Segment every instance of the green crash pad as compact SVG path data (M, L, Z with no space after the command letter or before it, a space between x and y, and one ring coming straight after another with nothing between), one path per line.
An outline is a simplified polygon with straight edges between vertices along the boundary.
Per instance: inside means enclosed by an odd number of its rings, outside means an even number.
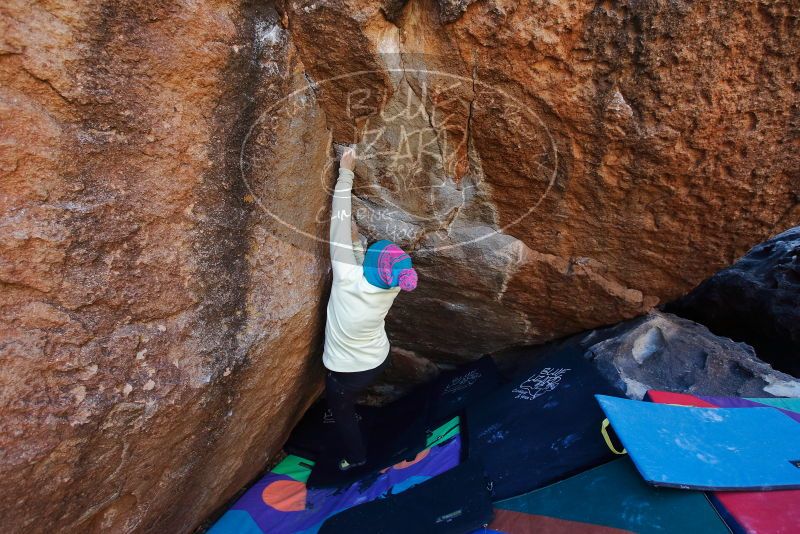
M270 471L276 474L280 474L288 476L297 481L302 482L306 482L309 476L314 463L313 461L294 455L288 455Z
M800 413L800 398L779 398L747 398L751 401L781 409Z
M608 528L641 533L689 532L718 533L722 534L730 532L702 492L653 487L644 482L628 458L622 458L547 487L516 497L494 503L495 519L488 527L492 530L509 533L545 532L557 527L558 532L608 532Z

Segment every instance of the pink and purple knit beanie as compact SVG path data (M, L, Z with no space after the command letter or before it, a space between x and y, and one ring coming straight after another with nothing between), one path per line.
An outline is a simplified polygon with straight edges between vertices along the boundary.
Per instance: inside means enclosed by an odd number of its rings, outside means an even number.
M365 254L364 265L364 275L369 283L375 286L386 289L398 286L405 291L411 291L416 288L418 278L416 272L413 268L411 258L400 247L388 240L382 240L370 245Z

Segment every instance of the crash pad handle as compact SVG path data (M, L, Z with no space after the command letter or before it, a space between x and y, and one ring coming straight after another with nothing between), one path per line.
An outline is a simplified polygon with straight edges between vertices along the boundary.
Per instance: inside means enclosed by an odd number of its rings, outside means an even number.
M623 455L627 454L627 450L624 448L620 451L616 448L608 432L610 425L609 419L607 418L603 420L601 427L601 433L604 439L607 446L614 454L619 455Z

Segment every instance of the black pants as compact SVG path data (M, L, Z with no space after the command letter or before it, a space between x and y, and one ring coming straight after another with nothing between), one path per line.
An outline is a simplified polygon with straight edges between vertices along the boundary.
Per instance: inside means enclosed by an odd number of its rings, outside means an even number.
M328 370L326 376L326 400L334 418L336 430L344 457L350 464L366 460L366 450L359 426L355 409L355 405L358 395L376 380L388 363L388 356L378 367L364 371L356 372L339 372Z

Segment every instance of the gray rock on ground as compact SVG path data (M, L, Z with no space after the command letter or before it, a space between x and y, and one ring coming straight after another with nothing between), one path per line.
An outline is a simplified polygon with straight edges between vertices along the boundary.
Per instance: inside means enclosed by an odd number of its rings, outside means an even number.
M517 350L497 355L498 363L509 373L527 361L570 346L577 346L597 365L603 375L612 381L631 398L641 399L648 389L717 396L766 397L800 397L800 380L776 370L758 358L753 348L746 344L713 334L704 326L668 313L653 311L646 316L623 322L611 327L584 332L557 342L524 351Z
M644 317L622 323L605 331L595 331L584 337L581 344L587 346L586 355L591 358L606 376L623 384L627 395L632 398L641 399L649 388L706 395L751 397L800 396L800 381L775 369L758 358L753 348L746 344L715 335L703 325L662 312L653 312ZM601 341L595 342L596 337L606 337Z

